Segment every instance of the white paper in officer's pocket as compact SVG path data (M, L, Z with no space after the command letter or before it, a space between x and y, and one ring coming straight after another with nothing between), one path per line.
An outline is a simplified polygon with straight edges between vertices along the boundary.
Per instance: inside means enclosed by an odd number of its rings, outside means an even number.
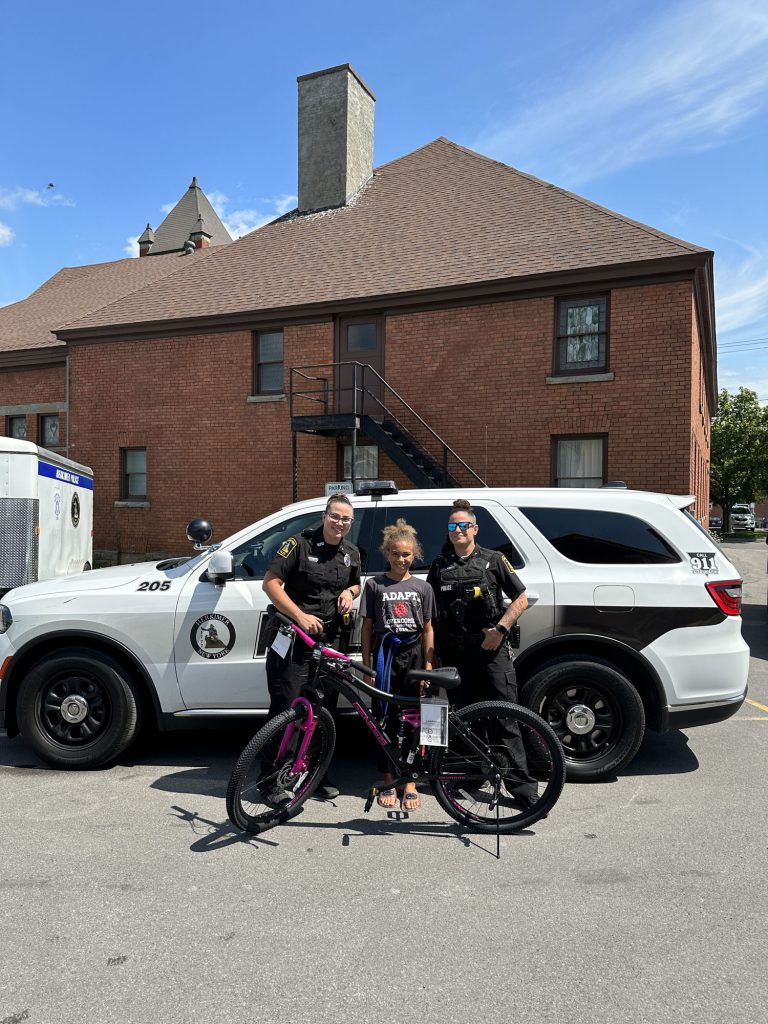
M421 716L420 739L421 745L430 746L447 746L448 732L448 699L438 697L432 698L427 697L421 699L420 706Z
M291 637L282 632L278 632L271 645L271 649L281 658L285 658L291 646Z

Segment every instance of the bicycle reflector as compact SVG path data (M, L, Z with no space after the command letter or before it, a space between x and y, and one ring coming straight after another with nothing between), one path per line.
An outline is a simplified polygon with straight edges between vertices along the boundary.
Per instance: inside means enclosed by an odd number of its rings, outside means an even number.
M706 583L706 589L716 604L724 614L733 616L739 615L741 611L742 589L742 580L737 580Z

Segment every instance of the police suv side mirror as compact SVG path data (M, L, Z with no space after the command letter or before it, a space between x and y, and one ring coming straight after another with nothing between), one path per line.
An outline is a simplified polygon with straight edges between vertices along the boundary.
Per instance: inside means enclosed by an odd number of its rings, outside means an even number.
M223 586L225 582L234 578L233 558L232 553L228 550L215 550L211 556L207 568L207 575L210 582L218 586Z

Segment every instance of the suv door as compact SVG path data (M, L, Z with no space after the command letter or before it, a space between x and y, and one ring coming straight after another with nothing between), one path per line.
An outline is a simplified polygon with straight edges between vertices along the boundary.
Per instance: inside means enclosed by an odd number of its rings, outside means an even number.
M201 571L193 573L181 593L176 613L174 636L174 658L181 695L186 707L192 709L266 709L269 704L265 668L266 650L263 637L268 602L263 591L263 578L280 544L290 536L320 524L324 505L319 503L317 508L270 519L255 526L253 535L232 548L236 578L222 586L214 586ZM371 525L370 510L357 508L349 539L360 548L362 559L366 555Z

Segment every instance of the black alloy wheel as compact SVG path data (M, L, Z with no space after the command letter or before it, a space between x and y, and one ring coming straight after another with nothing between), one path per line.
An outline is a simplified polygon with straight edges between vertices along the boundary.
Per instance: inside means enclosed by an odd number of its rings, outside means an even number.
M625 675L608 663L592 657L560 659L543 666L522 689L522 702L542 716L555 732L564 749L568 780L594 781L614 775L629 763L639 748L645 728L645 715L642 701L636 689Z
M20 686L17 703L17 715L20 731L38 755L48 762L61 767L85 768L101 766L117 757L135 737L139 726L139 699L135 687L124 666L108 654L84 648L73 648L48 655L30 669Z

